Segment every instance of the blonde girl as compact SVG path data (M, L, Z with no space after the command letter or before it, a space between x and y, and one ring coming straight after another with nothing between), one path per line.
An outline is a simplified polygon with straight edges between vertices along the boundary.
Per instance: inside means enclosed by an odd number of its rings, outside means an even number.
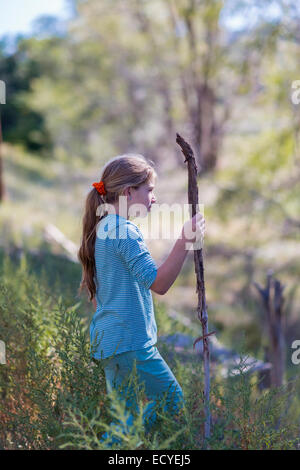
M167 259L158 268L145 243L142 232L130 219L130 209L137 206L143 209L145 215L151 211L151 207L156 201L154 190L157 176L153 162L138 154L125 154L111 159L105 165L99 182L95 183L86 198L81 245L78 254L83 269L80 292L85 288L96 310L90 325L91 355L94 359L103 361L108 394L112 389L120 390L128 378L135 363L139 383L144 385L147 397L151 400L144 414L144 421L147 432L156 419L154 408L163 395L166 399L167 409L175 413L179 411L184 402L182 389L155 345L157 341L157 331L151 291L163 296L176 280L188 252L187 242L194 242L199 236L203 237L205 222L200 212L183 225L181 235L176 241ZM135 403L131 391L125 388L128 407ZM132 424L132 414L127 422Z

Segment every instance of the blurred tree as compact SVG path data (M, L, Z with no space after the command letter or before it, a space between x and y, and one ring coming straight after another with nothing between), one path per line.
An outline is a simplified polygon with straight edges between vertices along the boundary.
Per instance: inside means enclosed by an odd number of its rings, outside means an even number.
M300 208L299 190L300 172L299 137L300 106L291 102L292 84L299 76L300 44L298 34L300 19L300 9L289 0L271 2L266 1L254 2L232 2L231 7L238 3L238 11L246 18L252 18L240 35L238 53L248 56L245 80L241 84L245 91L245 99L240 100L239 108L243 102L245 112L235 113L230 123L232 136L242 134L244 139L237 145L231 140L231 151L235 154L241 151L244 157L226 172L227 179L235 183L220 191L217 203L219 213L230 218L236 216L255 216L256 223L260 220L265 228L261 233L265 238L265 242L275 235L271 228L282 238L298 236L300 223L298 215ZM251 14L252 7L256 11L255 15Z
M30 101L34 109L45 117L48 129L57 146L64 151L98 158L100 148L105 152L139 149L142 153L149 154L156 161L157 148L161 155L177 155L177 163L183 165L179 153L175 149L175 129L183 128L192 140L199 165L203 172L211 170L216 166L226 123L239 94L248 94L257 83L250 80L257 66L256 54L259 50L260 42L237 36L233 39L227 32L221 19L225 5L237 2L217 0L142 1L134 0L120 1L74 0L73 5L77 15L70 23L67 37L58 43L54 41L31 42L33 56L39 55L39 63L45 63L44 55L47 47L47 60L53 63L50 71L34 81ZM265 40L272 35L272 30Z
M36 25L36 37L20 40L17 52L2 60L2 75L11 74L10 83L15 92L13 119L8 111L5 133L8 139L24 140L32 148L51 147L52 142L58 155L72 156L100 161L111 154L138 149L155 160L173 159L180 166L183 160L175 146L175 131L182 129L187 138L191 139L199 165L203 172L216 168L225 133L238 132L232 127L242 122L241 115L236 120L235 113L255 105L255 100L270 103L273 98L271 90L264 82L265 64L273 68L279 66L278 45L284 31L296 39L297 10L291 8L291 16L286 14L285 6L288 2L273 1L271 10L269 1L207 0L125 0L69 0L75 14L64 35L60 33L62 27L52 18L42 18ZM231 34L224 19L232 16L242 18L240 31Z
M99 147L120 150L136 149L157 159L153 149L158 149L161 155L173 154L178 157L177 163L182 165L181 157L175 149L175 130L183 126L193 140L199 164L204 172L213 169L216 164L224 126L232 101L225 102L226 70L228 66L230 84L234 74L240 80L247 67L238 68L240 57L235 62L235 70L229 60L226 64L226 42L222 36L219 22L223 4L220 0L198 2L191 0L156 2L129 0L101 1L73 1L77 15L70 24L68 37L61 42L62 49L52 42L44 41L38 45L41 63L47 46L47 59L54 63L50 71L34 81L30 102L34 109L45 117L49 131L56 144L66 152L75 152L87 157L91 153L97 156ZM37 46L32 39L31 44L34 57Z
M26 41L20 40L17 51L9 55L4 53L5 46L5 42L0 43L0 77L6 84L6 94L7 98L2 120L3 128L3 134L6 141L23 144L32 151L39 151L45 148L49 149L51 145L50 135L45 127L43 115L33 110L29 103L22 97L30 92L31 81L42 73L38 62L29 59L26 48Z

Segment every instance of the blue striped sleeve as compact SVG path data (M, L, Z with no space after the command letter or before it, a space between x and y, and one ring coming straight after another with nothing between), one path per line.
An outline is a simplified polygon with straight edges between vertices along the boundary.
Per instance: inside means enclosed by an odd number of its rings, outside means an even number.
M148 290L156 278L157 272L157 267L145 243L141 234L136 226L130 222L119 226L119 236L114 241L116 251L120 254L120 256L124 261L133 275L135 276Z

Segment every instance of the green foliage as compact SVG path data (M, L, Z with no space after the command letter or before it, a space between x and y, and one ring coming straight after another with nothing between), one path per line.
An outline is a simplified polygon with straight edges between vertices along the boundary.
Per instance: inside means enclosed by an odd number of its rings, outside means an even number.
M56 156L68 154L79 156L84 159L104 160L105 156L128 147L138 147L152 152L158 142L170 151L172 147L165 138L166 132L175 134L175 126L181 126L197 112L197 107L189 105L196 96L198 87L205 83L209 85L223 113L228 100L234 99L234 94L249 95L254 87L253 76L252 54L263 51L273 57L281 31L266 18L261 28L256 29L254 34L244 32L237 40L231 39L222 19L231 15L230 8L242 10L241 15L247 14L247 5L238 5L231 0L225 2L220 0L192 2L186 0L146 2L131 1L89 0L84 2L75 2L77 15L70 20L66 34L62 36L55 29L55 21L45 18L40 29L50 31L50 37L41 36L37 30L37 36L19 40L16 53L6 56L2 54L0 66L0 77L9 83L9 100L5 110L4 129L7 140L21 142L31 149L53 149ZM267 84L282 82L280 77L267 75Z
M252 450L259 449L263 450L268 449L278 450L297 449L300 441L298 434L299 421L299 398L295 394L299 385L300 376L288 385L263 391L260 395L257 390L257 381L245 373L245 362L247 358L241 356L239 364L224 385L220 383L215 384L212 394L215 399L211 412L217 416L210 442L213 449L233 449ZM298 403L298 415L296 419L292 415L290 405L291 399Z
M29 270L28 260L24 255L18 265L5 256L2 261L2 271L0 279L0 322L1 340L5 341L7 349L7 365L0 365L0 413L1 421L0 438L1 446L6 449L109 449L196 449L203 448L228 449L297 449L300 404L295 393L299 385L296 380L281 389L259 392L254 381L244 373L242 359L238 368L241 372L227 380L212 376L211 392L212 434L210 440L205 443L203 437L204 414L203 397L203 377L202 364L196 356L189 364L181 364L178 359L172 360L171 366L184 392L185 406L178 415L173 416L164 411L165 397L156 405L155 410L158 417L150 431L146 432L142 418L147 401L143 387L139 387L135 367L129 377L137 398L138 409L127 409L116 390L107 395L103 366L98 362L91 362L86 324L80 316L81 303L66 307L61 296L51 295L46 275L38 276ZM130 411L133 417L133 425L128 428L127 421ZM161 325L165 314L162 307L159 311ZM105 430L109 436L103 438ZM112 437L116 442L112 444Z
M154 298L154 304L156 321L158 330L161 335L173 334L174 332L179 331L183 333L189 334L193 334L192 328L185 326L175 318L168 316L167 311L167 306L163 301L159 302Z
M60 298L51 297L40 279L26 270L26 258L23 257L19 267L14 266L6 256L3 263L3 273L1 277L1 339L6 342L7 356L7 364L0 369L0 388L3 399L0 406L0 412L5 428L1 432L5 447L10 448L17 444L20 448L53 448L58 445L57 437L60 432L66 409L71 405L88 414L99 404L101 397L105 396L105 388L102 369L98 366L90 366L89 345L84 327L77 310L80 303L67 308Z
M49 132L46 128L44 116L35 110L25 98L30 91L32 81L45 71L41 63L31 58L26 45L26 41L21 41L17 51L8 56L4 54L0 45L0 79L4 81L6 85L6 105L1 114L4 138L7 142L21 143L28 149L33 152L51 149L51 140Z

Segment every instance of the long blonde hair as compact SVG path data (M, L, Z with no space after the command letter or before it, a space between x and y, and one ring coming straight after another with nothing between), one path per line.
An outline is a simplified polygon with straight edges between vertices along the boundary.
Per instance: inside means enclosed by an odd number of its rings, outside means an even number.
M78 251L78 258L82 265L83 270L81 282L79 288L79 294L85 289L90 295L89 300L92 301L96 293L96 286L95 281L96 271L94 255L96 236L96 229L100 220L107 215L107 211L101 211L101 204L104 208L105 203L112 204L118 202L119 197L127 187L132 187L137 188L144 183L150 182L157 176L153 162L138 154L126 154L110 159L103 168L100 180L104 183L106 194L101 196L95 188L91 189L86 198L83 221L81 245Z

